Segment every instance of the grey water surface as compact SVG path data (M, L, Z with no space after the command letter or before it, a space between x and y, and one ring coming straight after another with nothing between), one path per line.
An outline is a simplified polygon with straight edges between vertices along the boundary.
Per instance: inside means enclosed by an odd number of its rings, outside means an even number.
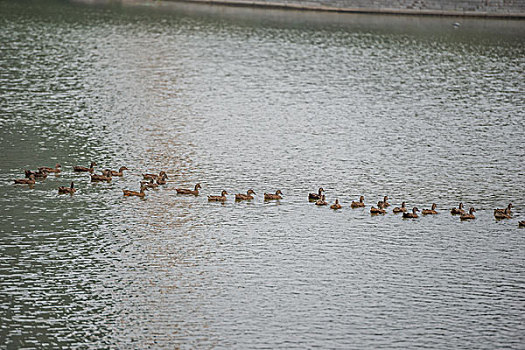
M518 228L518 220L525 220L525 26L521 21L330 14L148 2L145 6L59 1L0 1L0 348L183 348L265 348L414 349L429 348L482 349L523 348L525 341L525 229ZM408 207L427 208L437 202L439 215L407 220L389 210L385 216L371 216L368 210L387 194L394 207L406 200ZM123 197L122 189L138 189L142 172L168 171L168 185L148 191L145 199ZM97 170L127 166L130 170L110 183L91 183L88 174L72 172L72 165L85 165L95 160ZM31 187L12 184L26 170L61 163L63 171ZM308 202L307 195L322 186L330 204L338 197L344 208L338 212ZM448 211L460 202L477 209L475 221L462 222ZM492 211L513 202L513 219L496 222ZM235 203L232 196L253 187L257 195L251 203ZM203 187L199 197L177 195L175 187L192 188L198 181ZM231 193L226 204L208 203L206 196L224 191ZM78 190L74 196L59 196L56 189L73 181ZM263 202L263 192L283 191L281 201ZM350 201L365 195L365 209L350 209Z

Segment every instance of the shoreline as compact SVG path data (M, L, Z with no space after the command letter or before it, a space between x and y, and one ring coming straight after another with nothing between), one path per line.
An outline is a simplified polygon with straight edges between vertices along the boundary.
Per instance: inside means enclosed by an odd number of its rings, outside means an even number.
M247 7L269 9L275 9L305 11L332 12L341 13L371 14L390 15L402 15L432 17L458 17L479 18L512 19L521 20L525 19L525 12L511 13L513 12L501 13L477 11L461 11L443 10L421 9L408 9L357 7L335 7L320 5L292 3L281 2L279 1L272 2L252 0L161 0L167 2L192 3L200 4L235 7Z

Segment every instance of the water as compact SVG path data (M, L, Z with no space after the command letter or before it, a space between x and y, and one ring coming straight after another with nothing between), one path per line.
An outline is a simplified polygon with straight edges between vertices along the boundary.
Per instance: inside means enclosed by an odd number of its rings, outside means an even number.
M59 1L0 1L0 193L0 343L3 348L77 347L88 348L400 348L522 348L525 340L525 233L517 224L525 218L524 107L525 30L522 21L462 20L460 29L451 25L459 19L322 14L212 7L183 4L141 6L89 5ZM403 201L422 210L436 201L440 215L407 221L392 213L374 218L367 211L386 194L396 207ZM170 182L161 189L149 191L145 200L122 197L122 188L137 189L141 173L167 170ZM108 184L91 184L88 175L72 173L72 165L87 165L94 159L100 169L127 166L131 171ZM58 164L65 170L30 188L11 184L28 168ZM245 192L250 187L258 194L252 203L207 203L206 194ZM306 197L322 185L330 202L339 199L344 208L337 212L309 204ZM461 201L476 208L477 220L464 223L447 212ZM514 203L514 219L496 222L491 210ZM198 181L203 185L201 197L176 196L175 187L192 187ZM58 196L56 189L73 181L80 190L73 196ZM261 194L282 189L284 200L264 203ZM367 208L351 210L348 204L364 194Z

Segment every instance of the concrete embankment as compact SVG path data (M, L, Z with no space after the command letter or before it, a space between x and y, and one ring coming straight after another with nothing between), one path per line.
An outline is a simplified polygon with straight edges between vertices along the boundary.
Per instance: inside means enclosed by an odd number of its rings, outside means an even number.
M214 4L234 6L279 8L304 10L363 13L411 15L456 16L485 17L525 19L525 0L253 0L166 0L173 1Z

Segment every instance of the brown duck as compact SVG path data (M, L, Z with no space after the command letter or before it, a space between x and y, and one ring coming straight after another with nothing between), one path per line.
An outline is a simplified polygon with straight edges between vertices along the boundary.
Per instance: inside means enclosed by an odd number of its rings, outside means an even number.
M507 207L508 208L503 209L497 208L498 209L494 209L494 214L495 216L497 212L504 213L505 213L507 209L508 210L508 214L512 214L512 211L511 210L513 206L512 203L509 203Z
M192 195L198 196L199 194L199 189L201 189L201 187L200 183L197 183L194 188L194 190L182 188L176 188L177 194Z
M459 204L458 208L452 208L450 211L452 215L459 215L464 214L463 203L459 203Z
M223 190L221 193L221 195L219 196L208 195L208 201L216 201L223 202L227 200L227 199L226 195L228 194L227 191Z
M168 178L166 173L164 171L163 174L159 174L159 175L156 180L157 184L160 185L165 185L167 182L167 178Z
M328 204L325 199L325 195L324 194L320 196L322 197L316 201L315 204L316 205L320 206L324 206L328 205Z
M15 184L26 184L31 185L35 184L35 176L36 175L32 174L28 177L30 178L18 179L13 180Z
M498 220L504 219L508 219L512 218L511 212L509 207L507 207L503 212L499 211L495 211L494 214L495 218Z
M70 187L64 186L59 187L58 190L58 194L71 194L71 195L75 193L77 189L75 187L74 189L74 184L72 181Z
M278 200L282 199L282 194L281 190L277 190L275 194L268 193L264 193L264 200Z
M153 181L153 179L148 180L150 181L141 181L140 183L141 187L144 186L148 189L153 188L153 189L158 187L159 185Z
M525 227L525 221L519 221L518 226L521 227Z
M412 213L403 212L403 218L418 218L418 216L417 212L419 211L417 207L415 207L412 209Z
M32 175L36 178L44 179L47 178L49 172L37 170L39 171L37 171L25 170L25 177L28 178Z
M91 182L103 182L101 181L111 182L112 179L111 174L111 170L104 170L101 175L93 174L89 177L91 177Z
M477 211L475 209L471 207L469 210L469 213L463 213L460 215L460 219L463 220L468 220L475 219L475 217L473 213Z
M355 208L364 207L365 205L364 200L364 196L360 196L359 201L359 202L352 201L351 204L351 208Z
M107 169L105 170L109 172L110 172L111 176L120 177L122 177L124 175L123 171L126 170L130 170L127 167L123 166L121 167L120 167L118 171Z
M123 195L126 196L136 196L141 198L145 197L145 191L146 187L142 185L141 184L140 192L129 190L127 190L123 189Z
M394 213L406 213L407 211L406 204L407 203L403 202L401 203L401 207L395 207L393 210Z
M433 215L438 214L436 210L437 206L435 203L433 203L431 209L423 209L422 212L423 215Z
M89 168L81 166L74 166L73 169L76 172L88 172L92 173L94 170L94 166L97 165L95 162L91 162Z
M374 206L371 207L370 212L373 215L380 214L384 214L387 212L384 210L384 206L383 201L379 201L377 205L378 207L379 208L375 208Z
M48 173L60 173L61 171L61 165L57 163L55 166L55 168L45 167L40 167L37 169L41 172L45 172L44 171Z
M330 208L336 210L341 209L342 207L338 200L339 199L336 199L334 204L331 205Z
M383 208L385 208L391 205L390 204L389 202L388 204L388 196L384 196L384 198L382 202L383 204Z
M251 189L249 189L246 194L240 194L240 193L235 195L235 201L250 200L251 200L255 197L252 196L257 194Z
M319 188L318 193L309 193L308 199L310 200L308 201L316 201L320 199L321 199L322 194L324 191L324 189L323 188Z
M158 175L149 173L143 174L143 179L147 180L151 179L156 180L159 178L164 178L165 176L166 180L168 178L166 172L164 171L160 171Z

